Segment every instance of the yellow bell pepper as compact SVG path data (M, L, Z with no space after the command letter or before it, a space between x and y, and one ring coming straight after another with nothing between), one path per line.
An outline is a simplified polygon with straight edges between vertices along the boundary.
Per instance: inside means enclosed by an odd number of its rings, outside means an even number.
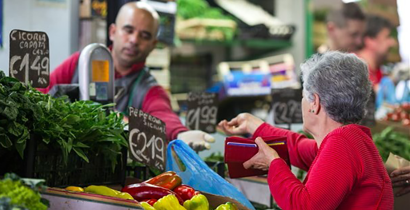
M80 187L74 186L69 186L65 188L65 189L69 191L80 192L84 192L84 189Z
M196 195L189 200L186 200L184 203L184 207L188 210L209 210L209 203L207 199L204 195L200 194Z
M125 192L119 192L117 195L118 198L121 198L130 200L134 200L134 199L129 193Z
M155 208L146 202L142 202L140 203L144 210L157 210Z
M233 203L229 202L227 202L227 203L219 205L215 210L238 210L237 206Z
M133 200L133 197L128 193L124 192L120 192L118 191L105 186L100 186L90 185L84 189L86 193L87 192L102 195L114 197Z
M163 197L156 202L153 207L157 210L184 210L186 209L182 206L180 204L178 200L175 195L170 194L168 195Z

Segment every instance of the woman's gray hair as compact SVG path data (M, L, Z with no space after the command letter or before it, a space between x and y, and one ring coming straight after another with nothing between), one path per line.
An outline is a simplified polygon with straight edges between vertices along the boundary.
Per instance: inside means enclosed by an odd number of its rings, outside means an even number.
M366 105L371 93L371 84L369 80L367 64L362 60L353 54L342 53L337 51L331 51L323 54L315 54L301 65L303 85L303 93L305 98L311 102L314 100L314 94L318 95L320 99L320 103L332 119L342 124L357 123L364 117Z

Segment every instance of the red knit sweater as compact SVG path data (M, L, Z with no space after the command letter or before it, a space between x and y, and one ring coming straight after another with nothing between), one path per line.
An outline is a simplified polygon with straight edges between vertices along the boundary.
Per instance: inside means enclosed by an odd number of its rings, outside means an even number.
M170 100L167 93L162 87L158 85L153 87L149 89L145 96L144 100L142 104L142 110L160 119L165 122L166 128L167 137L168 141L175 139L179 133L188 130L185 126L181 124L179 117L173 112L170 104ZM48 87L43 89L38 90L46 94L54 85L61 84L70 84L75 71L80 54L79 52L76 52L61 64L51 73L50 78L50 83ZM132 71L140 71L144 67L144 63L138 63L132 66ZM122 76L116 72L115 77L116 79Z
M294 210L301 209L307 210L342 209L358 209L362 210L369 209L393 209L393 194L390 179L384 167L380 156L373 142L368 128L357 125L347 125L334 130L325 137L319 149L315 141L300 134L277 128L264 123L255 132L254 137L278 135L288 137L288 147L292 164L309 172L303 183L296 178L283 160L279 158L272 161L268 172L268 182L272 195L279 206L284 210L290 209Z

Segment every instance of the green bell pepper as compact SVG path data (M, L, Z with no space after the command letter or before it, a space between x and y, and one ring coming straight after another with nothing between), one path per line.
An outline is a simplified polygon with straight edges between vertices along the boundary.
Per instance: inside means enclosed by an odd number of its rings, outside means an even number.
M227 202L227 203L219 205L215 210L238 210L237 206L233 203L229 202Z
M189 200L186 200L184 203L184 207L188 210L209 210L209 203L207 199L204 195L200 194L196 195Z

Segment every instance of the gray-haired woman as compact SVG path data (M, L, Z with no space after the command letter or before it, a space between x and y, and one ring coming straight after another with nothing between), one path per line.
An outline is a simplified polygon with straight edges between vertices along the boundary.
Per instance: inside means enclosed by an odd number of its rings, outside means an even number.
M300 182L292 173L286 164L273 149L268 146L261 138L255 140L260 152L243 164L245 168L253 168L268 170L268 182L272 194L275 200L282 209L393 209L393 195L391 182L372 139L369 129L356 124L365 116L365 107L371 91L371 86L368 76L367 65L353 54L346 54L338 52L328 52L321 55L315 55L301 65L303 82L302 116L304 130L312 135L314 139L309 139L300 134L270 126L259 119L249 114L241 114L227 123L225 119L218 126L228 134L239 134L250 133L255 137L262 137L276 135L289 137L287 143L292 164L308 172L304 182Z

